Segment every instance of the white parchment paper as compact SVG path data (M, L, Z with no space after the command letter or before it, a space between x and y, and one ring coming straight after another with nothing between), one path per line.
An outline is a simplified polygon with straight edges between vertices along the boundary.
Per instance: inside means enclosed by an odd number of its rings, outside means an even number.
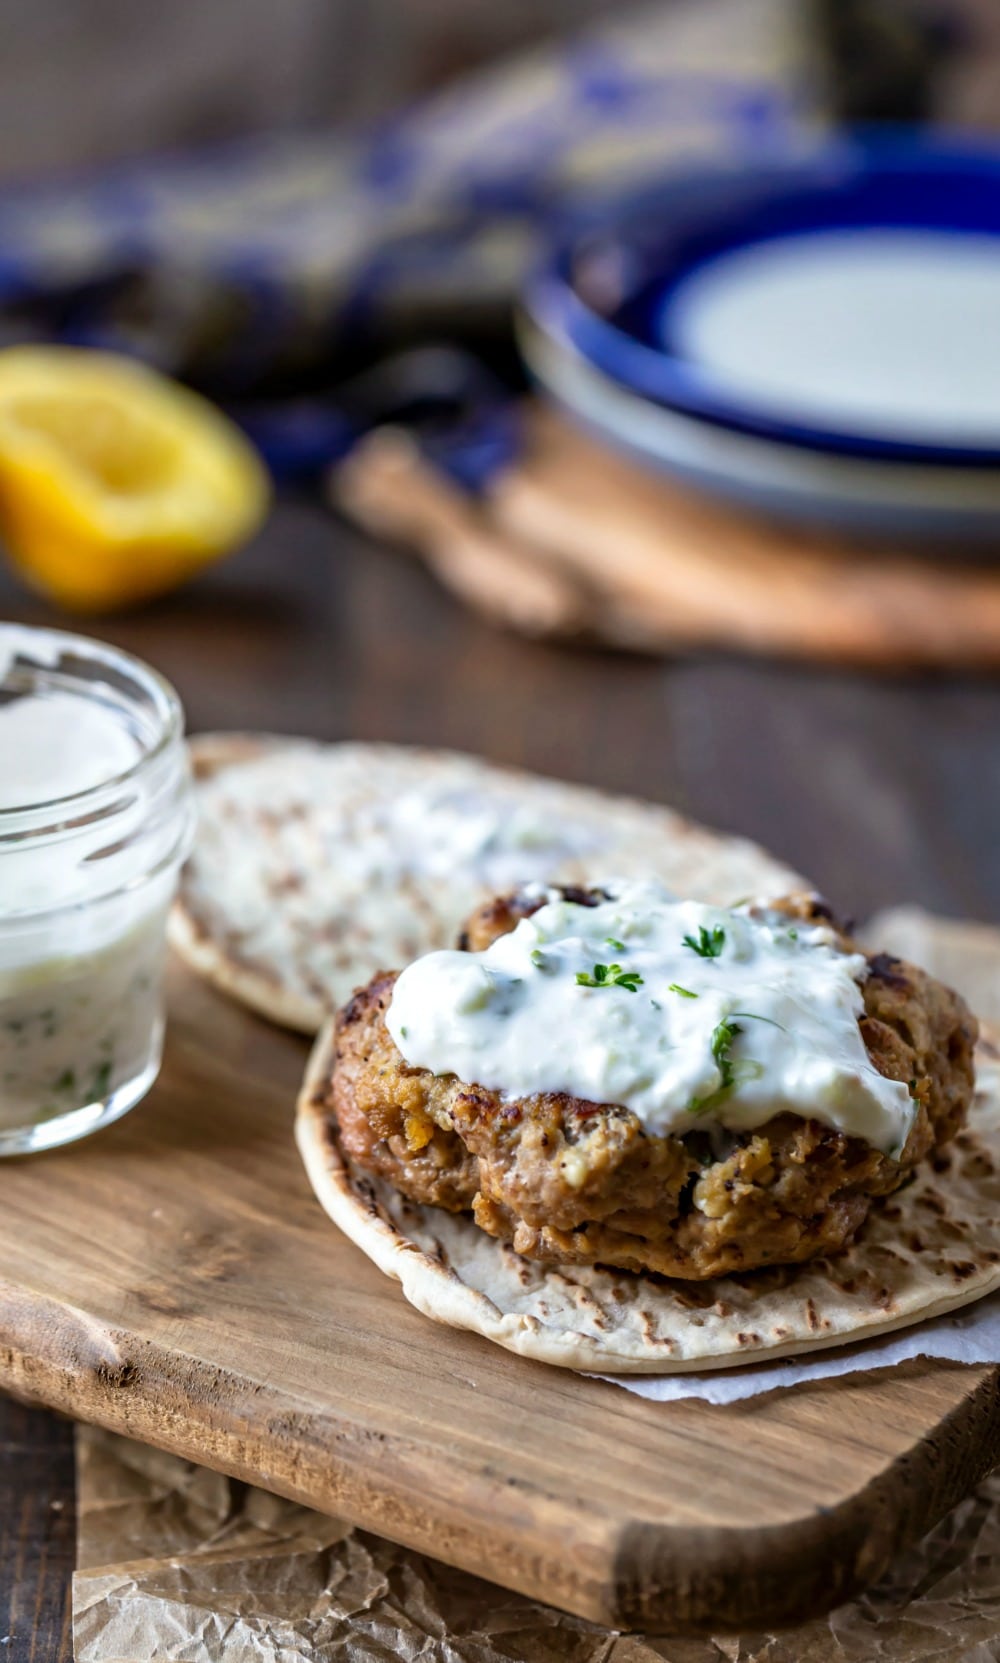
M841 1347L810 1357L781 1360L758 1367L723 1370L714 1373L643 1377L603 1377L648 1400L664 1402L693 1397L715 1404L731 1403L763 1393L845 1374L884 1368L918 1357L934 1357L966 1364L988 1364L1000 1362L1000 1294L994 1294L954 1314L854 1346Z

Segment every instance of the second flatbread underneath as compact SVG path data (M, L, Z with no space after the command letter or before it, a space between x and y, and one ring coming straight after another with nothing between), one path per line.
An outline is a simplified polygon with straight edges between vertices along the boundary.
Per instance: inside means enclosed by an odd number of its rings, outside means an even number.
M258 735L208 735L192 740L199 820L195 849L184 871L171 923L171 941L193 968L270 1019L307 1032L316 1032L327 1014L379 970L396 969L434 948L452 946L461 923L486 897L530 880L594 881L633 874L659 877L679 894L727 904L747 895L776 895L801 886L802 880L754 844L697 827L668 809L502 768L459 753L350 742L331 746Z

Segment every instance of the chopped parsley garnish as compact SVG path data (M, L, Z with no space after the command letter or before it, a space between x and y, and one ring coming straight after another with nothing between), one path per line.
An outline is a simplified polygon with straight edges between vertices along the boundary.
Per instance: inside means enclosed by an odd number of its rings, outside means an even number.
M689 1112L698 1113L717 1106L742 1080L761 1076L762 1065L749 1059L732 1059L731 1052L733 1042L744 1030L733 1018L763 1022L784 1030L782 1025L769 1018L751 1012L733 1011L718 1023L711 1036L710 1049L720 1076L720 1086L707 1096L693 1099L688 1106Z
M624 971L618 963L607 965L598 963L594 965L592 974L582 971L576 974L576 984L589 987L620 987L634 993L643 982L641 975L635 971Z
M722 1019L713 1031L710 1043L710 1049L720 1075L722 1089L728 1089L734 1083L734 1067L730 1052L734 1039L743 1032L739 1024L733 1023L726 1019Z
M683 944L692 950L701 958L710 959L719 958L726 940L724 927L716 926L709 930L703 924L699 929L698 940L688 934L683 937Z
M614 938L608 937L606 940L607 944L615 950L620 952L626 950L625 943Z
M717 1106L727 1097L736 1083L736 1065L730 1053L733 1042L742 1031L741 1026L723 1018L712 1032L710 1043L711 1052L720 1076L720 1086L714 1091L703 1097L692 1099L688 1106L689 1112L697 1114Z
M542 968L546 961L544 952L539 948L535 948L529 953L530 960L533 965L538 968Z
M782 1032L787 1031L782 1024L773 1019L752 1012L740 1011L730 1011L730 1015L753 1021L762 1022L780 1029Z
M684 987L675 982L669 985L669 990L679 995L689 999L695 999L699 997L697 993Z
M787 939L794 941L798 941L798 932L794 927L787 930Z

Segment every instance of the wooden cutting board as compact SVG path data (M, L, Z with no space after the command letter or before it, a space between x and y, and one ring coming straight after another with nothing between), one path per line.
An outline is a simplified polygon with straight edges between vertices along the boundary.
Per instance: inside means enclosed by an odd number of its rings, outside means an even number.
M339 1515L460 1566L614 1627L738 1626L797 1618L830 1606L880 1574L894 1552L927 1528L1000 1457L1000 1370L915 1362L882 1377L852 1376L722 1409L695 1402L653 1405L617 1387L518 1359L473 1336L432 1325L324 1217L309 1190L291 1139L292 1106L307 1047L222 999L175 965L170 979L171 1028L164 1073L149 1100L117 1126L68 1150L0 1166L0 1384L17 1393Z

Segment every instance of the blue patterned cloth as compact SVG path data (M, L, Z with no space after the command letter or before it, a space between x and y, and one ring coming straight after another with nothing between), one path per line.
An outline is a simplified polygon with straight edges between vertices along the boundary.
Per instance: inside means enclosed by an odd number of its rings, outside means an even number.
M647 7L618 24L469 80L359 136L270 137L203 154L120 165L97 174L0 194L0 327L6 340L32 334L137 351L168 369L220 390L242 391L357 356L360 343L440 332L450 334L501 318L537 241L570 206L597 191L621 192L659 173L671 160L784 148L801 129L789 24L794 8L778 0L703 5Z

